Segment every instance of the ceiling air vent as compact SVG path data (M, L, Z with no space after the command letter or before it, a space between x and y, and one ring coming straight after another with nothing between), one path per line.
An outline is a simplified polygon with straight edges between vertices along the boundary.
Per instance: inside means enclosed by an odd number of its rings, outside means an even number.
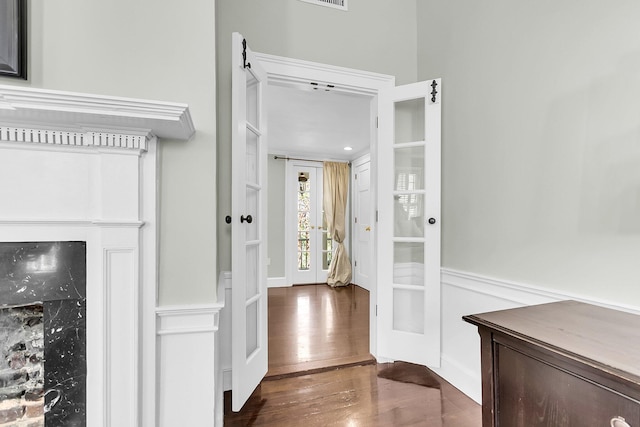
M347 0L299 0L301 1L322 6L324 6L342 10L347 11L348 9L347 4Z

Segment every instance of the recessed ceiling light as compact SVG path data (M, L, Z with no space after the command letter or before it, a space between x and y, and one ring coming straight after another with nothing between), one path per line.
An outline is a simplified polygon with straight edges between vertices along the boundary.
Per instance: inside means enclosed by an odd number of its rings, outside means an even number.
M348 146L344 147L344 150L347 151L351 151L352 149L352 147Z

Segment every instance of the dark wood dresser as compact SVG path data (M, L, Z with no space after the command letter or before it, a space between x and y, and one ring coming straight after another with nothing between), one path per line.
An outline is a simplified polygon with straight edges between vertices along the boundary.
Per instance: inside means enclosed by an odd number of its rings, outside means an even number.
M640 316L573 301L553 303L466 316L464 320L477 326L481 339L482 393L483 404L483 427L525 427L534 426L557 427L640 427Z

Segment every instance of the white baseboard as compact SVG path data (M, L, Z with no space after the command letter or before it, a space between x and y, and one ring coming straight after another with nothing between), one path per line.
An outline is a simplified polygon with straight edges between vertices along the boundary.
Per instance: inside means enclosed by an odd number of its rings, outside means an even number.
M431 368L435 373L444 378L462 392L478 403L481 403L482 398L481 393L481 388L477 386L481 383L481 371L476 371L467 366L463 365L443 354L441 357L441 364L440 368Z
M291 286L291 285L287 283L286 277L269 277L267 280L267 287L269 288L284 287Z

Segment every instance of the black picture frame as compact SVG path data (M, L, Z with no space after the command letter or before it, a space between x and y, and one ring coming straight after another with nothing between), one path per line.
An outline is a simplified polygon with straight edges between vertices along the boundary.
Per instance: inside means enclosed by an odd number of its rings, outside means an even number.
M27 0L0 0L0 76L13 77L23 79L27 79Z

